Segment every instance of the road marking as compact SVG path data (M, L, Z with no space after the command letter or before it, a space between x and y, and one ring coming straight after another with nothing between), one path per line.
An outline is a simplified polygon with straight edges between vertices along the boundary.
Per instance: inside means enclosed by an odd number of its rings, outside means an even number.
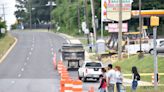
M53 48L50 49L53 50Z
M52 40L50 39L49 39L50 41Z
M52 54L53 56L53 51Z
M60 56L61 61L63 61L62 56Z
M23 64L26 65L26 64L27 63Z
M24 71L23 67L22 70L23 71Z
M15 81L10 82L13 84L14 82Z
M29 57L26 59L29 60Z
M20 74L17 76L20 77L22 75Z
M33 48L30 49L33 50Z
M52 44L51 45L52 47Z
M9 53L16 44L18 40L14 37L15 41L12 46L8 49L4 56L0 59L0 63L4 60Z
M70 42L67 38L66 40L68 44L69 43L70 45Z
M30 52L29 54L31 55L33 53Z

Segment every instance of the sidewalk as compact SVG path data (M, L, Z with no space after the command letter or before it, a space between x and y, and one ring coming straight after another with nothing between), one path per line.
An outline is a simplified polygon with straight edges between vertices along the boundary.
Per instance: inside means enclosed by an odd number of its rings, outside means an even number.
M69 40L71 44L82 44L79 39L72 37L66 34L61 33L57 33L60 35L65 37L67 37L65 38ZM123 84L126 85L131 85L132 83L132 79L130 79L124 78L123 80ZM152 83L143 81L138 81L138 85L152 85ZM85 51L85 60L90 60L89 56L90 58L90 54L86 51L88 49L84 47ZM110 62L106 62L108 63L104 63L103 66L105 67L109 66L107 65L112 63ZM93 53L92 54L93 56Z

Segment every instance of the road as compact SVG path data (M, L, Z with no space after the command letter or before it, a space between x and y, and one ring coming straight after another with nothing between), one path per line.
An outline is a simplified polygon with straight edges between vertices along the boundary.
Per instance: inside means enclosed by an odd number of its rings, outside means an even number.
M61 61L60 56L58 53L58 51L61 47L63 43L67 43L66 39L53 33L47 32L39 32L23 31L25 32L19 31L12 31L9 33L18 39L17 43L14 47L4 60L0 63L0 83L1 87L0 88L0 92L59 92L60 88L60 77L57 72L54 68L53 63L53 54L57 52L57 61ZM86 83L83 83L83 91L88 91L88 90L91 86L95 86L95 91L98 87L99 83L94 81L90 81ZM77 70L73 70L75 71L69 71L69 74L71 78L76 79L78 78Z

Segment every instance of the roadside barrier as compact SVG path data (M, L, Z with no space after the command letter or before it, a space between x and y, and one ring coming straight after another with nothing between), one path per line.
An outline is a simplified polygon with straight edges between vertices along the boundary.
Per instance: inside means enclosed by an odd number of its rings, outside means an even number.
M61 75L63 66L63 62L58 62L58 71L59 75Z
M53 59L54 68L57 69L56 60L56 53L54 53L54 61Z
M154 86L154 74L153 72L152 79L152 83ZM158 74L157 72L158 78L157 76L158 80L158 85L159 83L159 79L160 79Z
M75 79L77 80L73 81L73 92L82 92L82 81L78 80L80 79Z
M67 73L68 73L67 70L67 68L63 67L62 70L61 75L62 77L62 74Z
M66 79L65 81L64 92L73 92L73 79L71 77L70 79Z
M94 87L91 87L88 92L94 92Z

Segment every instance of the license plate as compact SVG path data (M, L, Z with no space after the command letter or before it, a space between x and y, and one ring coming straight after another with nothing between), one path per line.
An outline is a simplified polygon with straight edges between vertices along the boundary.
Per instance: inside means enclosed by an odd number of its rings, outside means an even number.
M93 77L99 77L99 75L93 75Z

